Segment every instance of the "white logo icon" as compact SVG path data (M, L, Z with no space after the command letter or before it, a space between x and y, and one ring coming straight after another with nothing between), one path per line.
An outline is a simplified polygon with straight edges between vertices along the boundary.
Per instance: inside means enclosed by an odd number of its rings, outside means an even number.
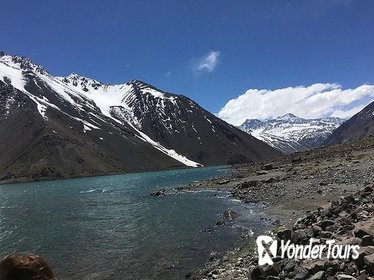
M273 264L272 257L276 257L277 251L277 241L273 239L273 238L269 236L261 235L256 240L256 242L258 250L258 254L259 258L258 257L258 262L259 266L267 264L271 265ZM267 245L266 247L264 246Z

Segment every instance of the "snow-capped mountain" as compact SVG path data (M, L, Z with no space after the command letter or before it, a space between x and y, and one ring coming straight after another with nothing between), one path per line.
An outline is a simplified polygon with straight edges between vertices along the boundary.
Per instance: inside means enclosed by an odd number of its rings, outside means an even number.
M66 77L56 77L50 74L41 66L32 63L30 59L18 56L10 56L0 52L0 160L0 181L23 177L27 180L32 178L81 176L140 170L160 169L181 166L195 166L244 162L274 157L278 155L277 151L267 145L219 119L185 96L167 93L141 81L134 80L123 84L113 85L106 84L73 73Z
M332 131L339 127L344 121L343 119L337 118L304 119L291 114L287 114L283 116L263 121L256 119L250 119L245 121L239 128L257 138L265 142L286 154L313 149L321 146L327 137L331 135Z

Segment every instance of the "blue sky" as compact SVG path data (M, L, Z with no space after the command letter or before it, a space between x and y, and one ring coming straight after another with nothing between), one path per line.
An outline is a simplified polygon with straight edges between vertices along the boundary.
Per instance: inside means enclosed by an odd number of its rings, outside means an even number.
M183 94L193 99L210 111L216 113L231 99L236 98L249 89L265 89L272 90L303 85L307 87L316 83L338 83L343 89L356 88L363 84L374 84L374 0L299 0L295 1L269 0L250 1L246 0L229 1L225 0L185 0L63 1L14 1L1 2L0 49L10 54L22 54L45 66L52 74L64 76L74 72L109 83L119 83L134 79L141 79L165 90ZM370 96L364 96L367 103Z

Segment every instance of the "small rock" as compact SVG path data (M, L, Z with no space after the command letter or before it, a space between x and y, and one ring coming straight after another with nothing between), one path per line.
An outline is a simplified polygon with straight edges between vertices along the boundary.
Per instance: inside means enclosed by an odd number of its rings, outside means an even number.
M321 238L325 238L330 239L332 238L334 234L332 232L328 231L322 231L322 233L321 231L319 235Z
M216 224L218 226L224 225L226 223L223 221L217 221Z
M336 275L336 278L339 280L356 280L356 278L352 276L345 274L338 274L340 275Z
M374 273L374 253L369 255L368 255L364 257L364 262L367 268L367 270L372 276Z
M293 235L293 234L292 230L288 229L287 229L283 231L279 231L277 234L277 237L282 240L291 240L291 239Z
M322 230L322 228L316 225L313 225L312 228L314 237L316 237Z
M374 246L374 243L373 236L369 235L366 235L362 237L361 246L365 247L368 246Z
M361 240L360 238L348 236L348 237L343 238L339 243L343 245L359 245L361 244Z
M301 157L294 157L296 158L292 158L291 162L294 163L298 163L302 161Z
M364 280L371 279L367 277L369 276L364 272L363 272L358 276L357 280Z
M320 222L319 221L318 226L320 226L324 231L326 228L326 227L334 225L336 223L332 220L324 220Z
M277 276L279 274L280 270L279 264L275 263L273 265L269 265L261 267L262 271L262 273L265 277L272 276ZM255 279L257 278L252 278Z
M164 188L162 189L161 189L157 191L151 193L151 196L159 197L160 196L165 196L166 194L165 195L166 190Z
M223 213L223 217L228 220L231 221L239 217L240 215L239 213L235 211L230 209L231 210L228 210Z
M299 266L295 268L295 275L294 279L296 280L300 279L299 280L307 279L305 278L307 277L309 273L307 269L301 266Z
M251 268L249 273L249 277L248 278L252 280L261 279L265 279L262 275L262 269L261 271L260 267L256 266L256 267Z
M220 186L221 185L226 184L230 182L230 180L228 179L224 179L217 182Z
M355 260L356 264L359 268L362 268L364 265L364 257L368 255L374 254L374 246L366 246L368 247L364 247L360 248L358 253L359 255L357 259Z
M294 260L289 260L286 264L286 266L284 268L285 271L291 271L295 269L295 267L299 264Z
M307 231L307 229L301 229L294 231L292 238L292 242L296 244L301 244L308 239L309 239L308 236L310 236Z
M370 221L366 221L363 223L357 226L355 230L354 231L355 236L362 238L366 235L374 235L374 221L372 218Z
M273 165L271 164L267 164L263 166L263 169L266 170L270 170L274 169Z
M308 260L302 265L312 274L314 274L320 271L323 271L328 261L327 259L317 259L315 260Z
M307 279L309 280L320 280L325 278L323 278L324 276L324 271L320 271L318 272L311 277Z

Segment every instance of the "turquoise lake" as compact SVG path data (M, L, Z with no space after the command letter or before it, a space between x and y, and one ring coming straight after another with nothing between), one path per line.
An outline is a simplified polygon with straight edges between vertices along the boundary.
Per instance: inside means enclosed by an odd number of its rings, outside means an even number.
M213 190L194 192L174 192L172 188L222 175L230 171L229 167L210 167L208 168L184 169L75 179L0 186L0 255L4 256L11 252L31 252L41 255L52 267L59 279L184 279L187 273L202 268L210 256L220 254L232 249L247 236L260 232L266 227L257 214L261 206L254 204L245 204L230 198L227 190ZM240 217L233 222L229 222L212 230L205 230L221 220L223 212L230 209L240 212ZM168 195L163 197L151 197L150 192L166 187Z

